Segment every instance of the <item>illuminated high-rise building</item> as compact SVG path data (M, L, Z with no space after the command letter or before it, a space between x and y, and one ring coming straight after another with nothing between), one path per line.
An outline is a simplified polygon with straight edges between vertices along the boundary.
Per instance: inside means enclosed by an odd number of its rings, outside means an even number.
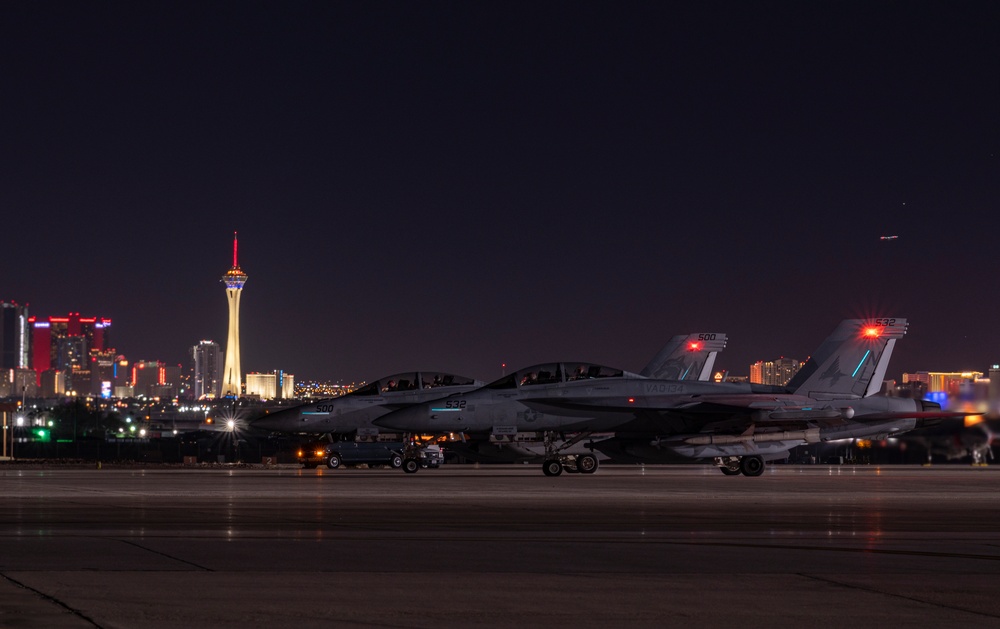
M282 370L277 370L270 373L250 373L246 375L246 396L258 396L262 399L294 399L294 376Z
M109 334L111 323L110 319L98 317L81 317L79 313L70 313L65 317L48 317L46 321L32 316L27 319L31 332L31 367L40 373L51 368L59 369L67 372L71 377L73 371L89 370L88 357L91 350L110 350Z
M29 342L28 319L28 308L15 303L0 302L0 368L12 369L17 368L25 368L29 366Z
M156 389L160 386L165 384L165 365L159 361L136 361L132 366L132 384L135 396L145 396L156 397Z
M276 389L277 397L284 399L292 399L295 397L294 388L294 375L280 370L275 372L276 374Z
M95 350L90 350L90 385L89 394L98 395L104 398L111 398L116 377L117 365L115 349Z
M276 373L249 373L246 377L246 392L247 396L256 396L262 399L273 399L277 397L276 392Z
M222 353L218 344L209 340L204 340L191 348L193 372L194 399L213 399L219 397L221 383Z
M237 247L238 243L236 233L234 233L233 252L233 267L225 273L221 280L226 286L226 292L229 308L229 327L221 391L222 396L231 396L239 397L242 392L240 354L239 323L239 312L240 296L244 285L248 277L238 266Z
M801 361L783 357L773 361L759 361L750 366L750 383L780 386L785 386L805 363Z
M41 382L40 393L42 397L54 397L64 395L66 391L66 381L64 372L54 369L50 369L41 373L40 378Z

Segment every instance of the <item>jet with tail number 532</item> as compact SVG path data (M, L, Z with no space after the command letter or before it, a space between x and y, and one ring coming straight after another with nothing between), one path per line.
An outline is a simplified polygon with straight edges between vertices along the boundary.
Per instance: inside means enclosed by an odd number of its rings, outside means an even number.
M758 476L763 473L766 461L785 457L794 446L846 438L878 438L911 430L923 421L965 415L945 412L936 403L878 395L895 343L907 332L906 319L887 318L843 320L786 387L644 378L629 373L601 373L585 378L575 377L571 363L534 366L506 376L479 389L391 413L375 421L378 426L413 432L453 432L488 434L501 424L520 431L544 431L550 434L575 433L580 440L593 434L613 432L614 436L592 443L593 448L608 454L626 454L641 460L657 461L711 459L728 475ZM555 450L547 450L542 471L549 476L559 475L567 464Z

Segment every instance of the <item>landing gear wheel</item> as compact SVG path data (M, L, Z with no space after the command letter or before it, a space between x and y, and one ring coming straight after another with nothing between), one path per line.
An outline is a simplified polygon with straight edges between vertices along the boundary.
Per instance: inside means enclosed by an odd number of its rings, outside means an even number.
M738 467L735 469L725 466L721 466L723 467L719 467L720 471L725 475L730 476L734 476L738 475L742 472Z
M576 462L576 466L578 471L585 474L593 474L598 470L599 462L596 456L592 454L582 454L577 457Z
M552 477L558 476L562 473L563 469L562 463L557 459L550 459L543 462L542 468L544 475Z
M402 461L402 469L407 473L412 474L417 472L420 468L420 464L418 460L412 458L408 458Z
M746 477L753 477L762 475L765 468L765 464L763 460L760 456L743 456L740 462L740 470Z
M392 469L398 469L402 466L403 462L402 455L394 454L391 458L389 464Z
M334 455L330 455L327 461L327 466L332 469L336 469L340 467L342 463L340 456L336 454L332 454Z

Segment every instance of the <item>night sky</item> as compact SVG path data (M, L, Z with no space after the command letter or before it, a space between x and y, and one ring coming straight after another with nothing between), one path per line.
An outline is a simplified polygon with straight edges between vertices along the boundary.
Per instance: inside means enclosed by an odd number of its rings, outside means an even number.
M1000 2L196 2L6 2L0 9L3 258L0 299L26 303L39 318L73 312L112 318L113 345L131 360L186 361L186 350L203 338L225 342L228 311L221 276L232 263L232 232L240 232L240 265L249 277L241 302L243 372L285 369L300 379L361 380L415 368L444 370L492 380L504 361L513 369L548 360L590 360L638 371L672 334L711 330L731 335L717 366L745 375L754 360L807 356L842 318L886 315L910 318L910 333L899 345L889 371L986 369L1000 358L997 274L1000 178Z

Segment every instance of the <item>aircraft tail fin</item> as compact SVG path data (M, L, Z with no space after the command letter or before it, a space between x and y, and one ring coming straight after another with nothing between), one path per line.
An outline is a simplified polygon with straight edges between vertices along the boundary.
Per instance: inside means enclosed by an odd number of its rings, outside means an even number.
M831 335L826 339L787 385L791 391L820 399L829 396L845 396L866 397L879 393L896 341L905 335L908 321L902 318L875 318L870 320L852 319L842 321Z
M711 377L717 354L725 348L727 341L727 335L723 333L695 333L674 336L640 373L644 377L667 380L695 380L708 381Z

